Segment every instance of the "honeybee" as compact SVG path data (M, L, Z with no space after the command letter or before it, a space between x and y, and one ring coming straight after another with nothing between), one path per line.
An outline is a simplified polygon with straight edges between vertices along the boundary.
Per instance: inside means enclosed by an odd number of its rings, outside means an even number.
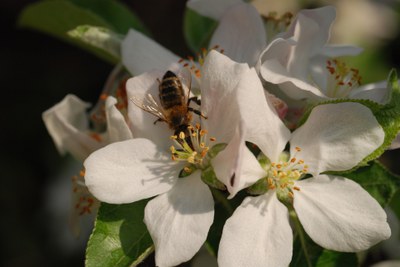
M189 83L188 84L188 92L186 96L183 84L180 78L172 71L168 70L163 76L161 82L158 78L159 88L159 97L161 108L160 106L151 94L148 94L144 100L146 102L140 102L135 98L131 98L132 102L137 106L143 110L159 118L153 123L155 124L160 121L163 121L167 123L170 129L174 131L174 135L179 135L180 131L185 133L192 120L192 112L206 119L208 118L199 111L189 106L192 100L200 106L200 100L196 97L190 97L191 85L191 73L188 74Z

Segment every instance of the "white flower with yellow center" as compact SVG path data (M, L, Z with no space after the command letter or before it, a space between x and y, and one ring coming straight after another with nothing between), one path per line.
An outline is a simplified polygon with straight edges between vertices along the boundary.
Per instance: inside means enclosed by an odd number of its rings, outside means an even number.
M289 27L287 31L271 42L263 52L260 58L260 74L268 82L279 85L280 89L291 98L298 100L304 99L312 101L318 101L336 98L369 99L379 103L385 103L388 98L388 90L385 82L376 83L360 86L360 76L357 70L348 67L343 63L334 58L359 54L362 49L350 46L328 45L331 26L336 16L336 12L334 7L329 6L317 9L300 11L295 19Z
M290 141L290 154L284 152L279 156L271 157L269 152L261 143L259 147L269 160L263 161L262 168L252 153L243 153L242 165L232 167L230 172L215 172L227 180L231 172L235 173L235 178L229 190L234 193L243 188L244 181L258 180L257 185L264 186L266 193L253 197L247 197L226 222L224 228L218 254L219 266L288 266L291 260L293 238L288 209L282 202L293 207L305 231L314 242L327 249L344 252L356 252L365 250L390 236L390 229L387 223L385 213L376 200L369 195L363 188L353 181L340 176L323 174L327 171L343 171L351 169L381 145L384 139L384 132L369 109L359 103L341 103L322 105L315 107L304 125L295 130L287 140L283 135L276 135L268 141L274 143Z
M211 165L216 169L219 162L214 162L210 154L214 144L227 144L227 148L236 147L245 142L241 139L239 128L243 120L259 119L274 110L272 106L267 104L262 90L257 92L262 95L252 95L255 88L263 88L254 68L250 69L247 64L240 64L215 51L211 51L205 61L201 71L201 112L208 117L176 135L164 122L153 123L157 118L148 112L142 110L131 102L128 108L128 114L135 139L112 144L93 153L84 163L86 170L85 181L91 193L102 201L115 204L128 203L156 196L146 206L144 220L155 244L156 262L157 266L174 266L192 258L205 241L214 216L214 202L210 189L201 179L202 171ZM159 85L158 81L166 72L153 71L134 77L127 82L128 97L134 99L143 99L150 94L157 100ZM255 142L259 136L287 134L287 130L277 116L272 118L263 125L256 125L246 131L253 133ZM224 153L218 157L221 161L235 165L240 157L241 152L230 149L231 153ZM264 100L259 108L264 112L257 117L250 112L254 98ZM268 146L271 150L282 150L285 144L277 142ZM250 107L245 110L239 108L239 100L245 101ZM182 170L191 174L179 179Z

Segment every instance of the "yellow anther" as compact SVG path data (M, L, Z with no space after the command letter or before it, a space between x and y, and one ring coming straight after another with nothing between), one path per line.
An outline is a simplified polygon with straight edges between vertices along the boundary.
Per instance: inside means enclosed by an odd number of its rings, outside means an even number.
M183 168L186 173L189 173L193 170L189 167L186 166Z
M200 148L205 148L205 144L206 143L202 142L199 144Z
M277 170L273 170L273 175L275 178L278 174Z
M276 188L275 186L271 184L271 185L268 186L268 188L272 190Z
M302 151L301 150L301 148L299 147L295 147L295 150L298 152Z
M183 140L184 140L186 136L185 137L185 133L181 131L179 134L179 138Z
M198 124L197 122L195 126L198 131L201 127L199 123Z
M299 159L298 164L304 164L304 160L300 160Z
M272 164L271 162L271 167L275 167L276 165L277 164L273 162Z
M269 186L273 185L273 181L272 178L267 178L268 185L271 185Z
M171 136L170 137L171 140L176 140L177 138L177 136L175 135L173 135Z
M176 159L176 158L172 153L171 158L174 162Z
M210 137L209 140L213 142L217 140L216 139L215 137Z
M279 170L282 166L282 164L277 164L276 166Z
M208 131L203 129L203 130L200 131L200 136L203 136L207 134L208 132Z
M284 167L287 167L288 165L287 161L286 163L285 161L283 164Z
M299 191L300 191L300 188L296 186L294 186L293 189Z
M171 152L174 153L176 152L176 150L174 146L171 146L170 149Z
M292 163L294 163L296 160L296 158L293 158L289 161Z
M288 192L288 196L293 199L294 197L294 196L292 192Z

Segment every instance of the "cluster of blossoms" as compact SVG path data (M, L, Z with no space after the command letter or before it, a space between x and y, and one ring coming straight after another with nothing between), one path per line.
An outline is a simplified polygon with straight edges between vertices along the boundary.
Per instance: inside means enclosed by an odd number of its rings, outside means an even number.
M134 77L127 80L124 93L108 92L102 110L106 131L100 134L89 131L87 118L83 115L88 105L71 95L61 103L44 113L44 120L60 152L67 150L84 161L84 193L90 195L80 199L86 201L94 196L97 200L115 204L130 203L144 199L153 198L146 204L144 220L155 246L156 266L174 266L191 259L205 242L214 218L214 205L213 190L227 191L230 200L243 190L248 194L225 223L219 246L218 259L219 266L288 266L292 258L293 231L290 223L291 213L295 213L305 231L313 241L322 247L341 252L356 252L365 250L391 236L384 209L361 186L351 180L332 173L351 170L380 147L385 140L385 132L369 108L359 103L350 101L333 101L314 106L303 125L298 120L310 105L337 99L366 99L385 105L390 95L385 82L363 85L358 70L349 67L336 57L356 55L362 51L357 47L327 45L330 27L335 17L335 9L331 7L300 11L294 18L284 15L284 21L275 21L277 27L267 27L255 8L249 4L239 1L223 1L219 3L191 0L187 5L200 13L219 21L208 50L204 50L198 61L182 59L137 31L131 29L121 44L123 64ZM192 103L180 111L181 120L190 112L189 121L175 123L177 127L171 127L171 106L167 109L160 98L165 92L163 76L168 70L177 74L176 78L184 89L184 105L188 99L188 87L201 98L201 104ZM178 74L187 67L193 75L188 85Z

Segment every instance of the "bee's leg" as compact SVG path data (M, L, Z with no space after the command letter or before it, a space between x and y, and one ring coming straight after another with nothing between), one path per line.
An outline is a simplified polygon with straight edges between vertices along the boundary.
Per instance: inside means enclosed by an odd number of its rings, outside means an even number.
M153 122L154 126L157 122L161 121L165 121L163 119L159 118Z
M187 106L188 105L189 107L190 102L193 101L198 105L200 106L201 104L201 99L200 99L196 96L188 98Z
M194 109L190 107L188 107L188 110L196 114L205 119L207 119L207 115L206 117L202 112L201 114L201 111Z

